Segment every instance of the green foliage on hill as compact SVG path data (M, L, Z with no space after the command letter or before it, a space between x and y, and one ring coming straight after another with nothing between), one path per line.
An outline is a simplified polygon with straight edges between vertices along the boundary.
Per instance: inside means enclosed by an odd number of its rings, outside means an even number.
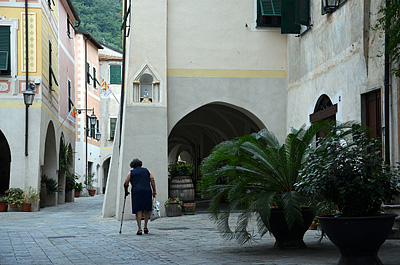
M102 42L114 48L121 50L122 48L122 34L121 30L122 20L122 0L71 0L80 18L81 22L80 26L75 29L89 32L97 41Z

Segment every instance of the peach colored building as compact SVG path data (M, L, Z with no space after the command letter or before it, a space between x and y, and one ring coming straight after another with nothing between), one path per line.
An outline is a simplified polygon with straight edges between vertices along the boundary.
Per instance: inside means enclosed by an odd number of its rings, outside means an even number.
M76 123L75 168L75 173L80 177L78 181L84 183L87 175L94 174L93 189L99 190L99 181L101 160L100 153L100 143L99 139L100 131L100 101L101 85L98 50L104 48L87 32L77 30L75 36L75 57L76 61L75 66L76 78L75 82L76 92L75 100L78 111ZM93 124L90 123L92 114L97 117Z

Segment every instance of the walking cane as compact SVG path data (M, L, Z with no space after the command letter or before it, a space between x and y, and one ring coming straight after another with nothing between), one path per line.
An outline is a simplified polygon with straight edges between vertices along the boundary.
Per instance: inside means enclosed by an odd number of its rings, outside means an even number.
M124 186L125 190L125 193L123 207L121 220L121 224L119 234L121 234L122 230L123 220L125 205L127 195L129 195L129 192L127 192L127 186Z

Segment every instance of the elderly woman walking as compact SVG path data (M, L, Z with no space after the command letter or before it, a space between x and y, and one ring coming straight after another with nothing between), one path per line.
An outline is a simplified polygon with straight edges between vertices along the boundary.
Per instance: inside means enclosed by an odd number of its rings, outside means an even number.
M151 172L146 168L141 167L143 162L136 158L129 164L132 169L127 176L124 184L125 190L125 194L128 195L129 193L128 191L129 183L131 183L131 189L132 211L133 214L136 214L136 219L138 227L137 235L142 235L142 228L141 224L142 212L144 215L144 226L143 231L146 235L149 232L148 227L148 222L152 208L152 197L156 197L156 187L154 178Z

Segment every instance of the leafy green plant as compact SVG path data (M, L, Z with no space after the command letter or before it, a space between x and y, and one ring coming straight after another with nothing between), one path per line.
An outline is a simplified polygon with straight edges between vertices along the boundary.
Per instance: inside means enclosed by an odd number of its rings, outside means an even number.
M193 173L194 169L194 165L190 164L185 163L187 162L181 161L176 162L178 163L173 163L169 164L168 169L170 179L171 178L178 176L191 176Z
M0 196L0 202L5 202L3 201L7 202L7 195L6 194L2 194L4 195Z
M18 188L11 188L5 192L7 195L7 202L10 204L22 204L23 202L24 196L24 192L22 189Z
M346 124L334 127L328 135L320 141L317 147L311 149L307 158L306 163L301 173L302 177L299 187L305 192L322 203L328 212L350 217L355 216L368 216L375 215L381 212L381 205L386 201L390 201L394 195L399 195L398 169L392 172L390 167L386 165L380 155L381 145L378 139L368 137L367 131L359 125L355 125L349 126Z
M67 172L66 177L66 184L65 191L68 192L72 191L75 187L76 181L78 178L79 177L74 174L69 172Z
M396 1L390 1L387 6L382 7L379 12L382 16L379 18L375 27L376 29L381 30L386 33L387 42L385 46L386 51L390 56L390 61L392 64L392 72L398 77L400 77L400 68L398 63L400 58L400 36L398 33L400 30L400 2Z
M42 182L46 184L46 188L47 194L52 195L50 194L58 193L62 192L62 188L58 185L57 181L53 179L48 177L45 175L43 175L41 179L41 183Z
M258 229L262 236L270 230L270 224L271 208L283 209L289 229L296 223L303 225L302 212L301 208L310 204L310 199L299 192L296 183L300 180L299 171L303 165L307 148L312 142L317 132L327 127L327 121L312 124L307 130L304 125L298 130L292 129L291 133L287 136L285 141L282 145L273 133L265 129L255 133L224 142L216 146L208 157L204 159L201 165L201 171L203 175L201 182L201 189L211 196L210 206L211 218L218 224L218 228L226 239L236 239L238 243L242 244L250 240L252 236L248 231L249 220L256 213ZM233 231L230 226L229 219L231 213L241 211ZM230 203L228 208L221 213L220 208L220 201L222 197L226 197Z
M85 185L88 190L91 190L92 188L93 183L97 181L96 180L94 177L95 177L95 173L94 172L90 172L87 177L85 173L84 178L85 179L84 182Z
M168 208L170 204L178 204L178 208L181 209L182 205L182 202L179 197L178 197L174 199L168 198L168 199L165 203L165 207Z
M83 184L82 183L78 183L76 181L74 186L75 192L81 192L83 189Z
M23 197L24 195L23 203L29 203L38 202L40 199L40 194L36 192L36 191L33 187L29 186L28 190L24 192Z

